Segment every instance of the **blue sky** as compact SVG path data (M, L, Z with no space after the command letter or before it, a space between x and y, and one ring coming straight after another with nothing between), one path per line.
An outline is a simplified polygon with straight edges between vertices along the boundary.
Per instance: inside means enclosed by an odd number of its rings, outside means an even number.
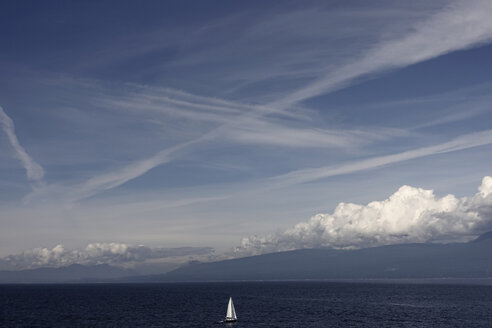
M146 1L57 2L9 1L0 4L0 105L2 109L0 143L0 256L61 244L76 250L91 243L145 244L150 247L210 246L220 253L238 245L244 237L281 234L318 213L332 213L340 202L362 204L387 198L404 185L434 190L436 200L450 193L459 198L476 194L484 176L491 175L492 145L492 40L491 3L475 1L369 1L270 1ZM456 233L461 237L480 233L487 225L461 230L441 230L429 239ZM332 245L332 242L300 243L300 247ZM364 246L345 238L342 244ZM380 243L397 241L381 237Z

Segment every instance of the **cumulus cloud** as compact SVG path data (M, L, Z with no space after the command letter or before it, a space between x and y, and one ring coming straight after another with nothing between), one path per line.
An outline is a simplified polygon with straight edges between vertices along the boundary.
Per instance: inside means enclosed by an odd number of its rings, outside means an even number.
M5 112L0 105L0 124L3 130L7 136L11 145L15 152L16 156L21 162L26 171L28 179L34 181L42 179L44 175L44 171L42 167L32 159L22 146L19 141L15 133L15 129L13 121Z
M362 205L350 203L339 203L332 214L318 214L312 217L307 221L298 223L293 227L281 233L262 237L254 236L243 239L240 246L235 249L236 255L240 256L304 248L328 247L339 248L361 248L391 244L421 242L438 242L461 241L467 240L492 228L492 177L487 176L483 178L478 192L474 196L459 198L451 194L438 198L433 191L404 185L388 198L382 201L373 201L366 205Z
M169 248L152 248L141 245L137 246L114 242L110 243L89 243L85 249L77 249L71 250L67 249L62 245L57 245L51 249L47 248L37 248L25 251L19 254L9 255L0 259L0 269L7 270L15 270L30 269L42 267L59 267L74 264L92 265L103 264L108 264L118 266L126 266L153 260L184 257L208 255L212 254L214 250L209 247L191 247Z

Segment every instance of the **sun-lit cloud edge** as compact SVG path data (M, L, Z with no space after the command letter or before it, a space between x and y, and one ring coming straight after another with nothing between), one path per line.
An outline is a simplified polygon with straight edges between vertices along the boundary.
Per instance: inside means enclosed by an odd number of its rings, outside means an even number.
M432 242L456 242L465 241L492 229L492 177L485 176L476 194L470 197L458 198L451 194L441 197L436 196L432 190L427 190L406 185L402 186L385 200L369 202L365 205L341 202L332 213L320 213L280 233L260 236L255 235L242 239L241 244L234 249L234 256L247 256L294 249L328 247L349 249L370 247L393 244Z

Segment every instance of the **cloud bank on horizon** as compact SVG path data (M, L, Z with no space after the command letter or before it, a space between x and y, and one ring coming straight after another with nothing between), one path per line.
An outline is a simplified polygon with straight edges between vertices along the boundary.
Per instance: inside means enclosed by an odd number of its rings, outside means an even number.
M156 261L168 259L179 259L182 261L188 261L194 258L202 258L210 255L215 251L210 247L190 247L168 248L154 248L141 245L137 246L121 243L112 242L110 243L102 242L104 243L89 243L85 249L67 249L61 244L57 245L51 249L42 247L24 251L23 253L9 255L0 259L0 270L17 270L34 269L44 267L59 267L68 266L73 264L90 265L106 264L124 267L131 267L138 263L143 263L149 261Z
M293 227L283 232L274 235L264 236L253 236L243 239L240 246L236 247L234 251L237 256L243 256L305 248L331 247L336 248L361 248L404 243L441 242L464 241L492 229L492 177L486 175L474 196L459 198L451 194L438 198L432 190L427 190L406 185L401 187L393 194L383 201L373 201L365 205L349 203L339 203L333 213L319 214L312 217L307 221L298 223Z
M207 261L263 254L267 253L307 248L331 247L341 249L354 249L406 243L445 242L464 242L492 229L492 177L486 175L474 196L458 198L451 194L438 198L433 191L406 185L402 186L385 200L371 202L366 205L340 202L333 212L316 214L307 221L301 222L280 233L263 236L252 236L242 239L240 246L235 247L233 251L222 254L214 254L214 248L208 247L154 248L141 245L136 246L123 243L107 242L88 244L84 249L66 249L62 244L51 248L35 248L0 258L0 270L20 270L44 267L59 267L74 264L90 265L105 264L130 268L142 263L153 264L171 259L183 263L193 260Z

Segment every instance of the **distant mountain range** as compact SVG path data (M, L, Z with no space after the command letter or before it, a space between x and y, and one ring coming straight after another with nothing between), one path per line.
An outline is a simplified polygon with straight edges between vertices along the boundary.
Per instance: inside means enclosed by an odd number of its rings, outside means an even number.
M7 283L11 284L16 283L73 283L96 282L107 281L128 276L135 275L132 271L127 270L105 264L88 266L77 264L73 264L69 266L56 268L41 268L28 270L12 271L0 271L0 283Z
M306 249L282 252L214 262L189 264L164 274L141 276L135 276L133 272L108 265L85 266L76 264L59 268L46 268L18 271L0 271L0 283L73 283L96 282L140 283L155 282L195 282L218 281L279 280L324 280L351 279L355 280L376 279L439 279L444 278L467 279L492 279L492 232L489 232L468 243L433 244L409 244L391 245L357 250L313 249Z
M148 281L227 281L250 280L280 280L291 279L295 280L314 279L412 279L435 278L492 278L492 232L488 232L475 240L467 243L435 244L408 244L392 245L356 250L310 249L297 250L208 263L193 264L179 268L164 275L148 277Z

